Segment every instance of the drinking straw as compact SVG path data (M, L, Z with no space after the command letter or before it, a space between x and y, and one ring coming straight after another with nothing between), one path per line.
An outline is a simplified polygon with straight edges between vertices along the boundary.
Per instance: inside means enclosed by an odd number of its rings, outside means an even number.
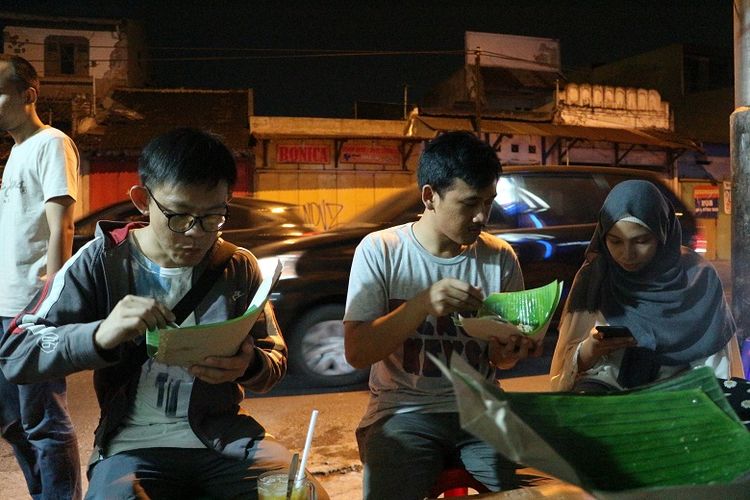
M306 464L309 454L316 421L318 413L318 410L314 409L312 412L305 444L296 479L296 483L300 481L304 478Z
M298 469L299 461L299 453L294 453L290 464L288 476L286 495L286 499L290 499L294 486L296 482L296 477Z

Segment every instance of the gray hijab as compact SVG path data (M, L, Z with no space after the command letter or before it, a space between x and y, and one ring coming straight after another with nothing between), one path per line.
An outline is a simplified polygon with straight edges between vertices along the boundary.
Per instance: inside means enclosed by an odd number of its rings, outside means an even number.
M601 311L609 324L628 326L640 347L653 352L656 362L663 365L681 365L709 356L724 347L735 332L735 325L724 297L721 283L714 268L689 248L681 247L681 230L679 222L670 203L651 182L639 180L628 180L615 186L604 202L595 232L586 252L586 260L575 278L566 308L570 311L582 310ZM644 268L635 272L628 272L615 263L608 251L605 241L606 234L616 223L626 217L634 217L643 222L656 236L660 245L653 260Z

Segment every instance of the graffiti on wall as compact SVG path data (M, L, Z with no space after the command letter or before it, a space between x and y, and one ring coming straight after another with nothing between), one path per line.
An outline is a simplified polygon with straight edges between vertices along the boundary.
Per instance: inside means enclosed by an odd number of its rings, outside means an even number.
M319 203L315 202L306 203L303 207L305 222L320 227L325 230L331 229L340 222L339 217L343 209L343 204L331 203L323 200Z

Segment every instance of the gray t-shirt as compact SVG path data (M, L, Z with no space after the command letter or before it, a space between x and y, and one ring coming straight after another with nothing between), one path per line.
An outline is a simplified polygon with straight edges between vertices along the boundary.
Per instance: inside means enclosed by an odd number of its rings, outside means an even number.
M109 443L108 452L110 456L128 450L156 447L191 448L206 448L192 430L188 421L188 411L194 378L184 367L166 365L149 358L142 366L135 400L119 431ZM138 248L131 233L129 237L132 248L132 263L136 294L145 297L153 297L172 309L192 287L193 267L164 268L149 260ZM181 326L195 325L195 315L191 313Z
M364 238L356 249L350 277L344 321L368 322L385 315L433 284L445 278L457 278L480 288L486 294L502 291L514 291L523 289L523 279L517 259L509 244L487 233L481 233L477 241L456 257L442 258L431 255L413 236L413 222L373 233ZM359 427L365 427L386 416L407 412L452 412L457 411L452 385L426 355L427 351L444 362L455 351L489 380L494 380L495 371L488 361L487 342L469 337L461 328L454 326L450 316L437 317L428 316L421 326L392 354L372 366L370 377L371 399Z

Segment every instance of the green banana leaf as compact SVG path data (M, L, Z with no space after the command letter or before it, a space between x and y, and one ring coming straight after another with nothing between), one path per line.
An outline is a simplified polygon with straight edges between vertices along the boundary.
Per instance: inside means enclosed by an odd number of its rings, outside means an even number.
M562 289L563 282L556 280L537 288L514 292L492 293L486 297L482 306L479 310L477 316L499 316L508 322L519 327L523 334L533 336L546 327L553 315L559 303Z
M740 425L734 422L701 391L689 390L605 398L577 396L573 397L551 396L531 401L511 396L511 408L580 473L584 487L605 490L619 490L655 486L692 484L727 483L750 470L750 434Z
M750 473L750 434L727 403L720 386L708 367L689 371L678 377L643 388L611 395L582 395L566 393L510 393L499 390L490 391L492 396L508 403L508 408L564 459L580 478L581 486L588 490L611 491L689 485L729 483ZM466 374L460 375L466 382Z
M631 393L683 390L690 389L700 389L720 408L733 420L738 423L743 424L741 420L728 402L723 389L711 369L707 367L701 367L703 368L690 370L679 375L631 390L614 393L614 395L621 395Z

